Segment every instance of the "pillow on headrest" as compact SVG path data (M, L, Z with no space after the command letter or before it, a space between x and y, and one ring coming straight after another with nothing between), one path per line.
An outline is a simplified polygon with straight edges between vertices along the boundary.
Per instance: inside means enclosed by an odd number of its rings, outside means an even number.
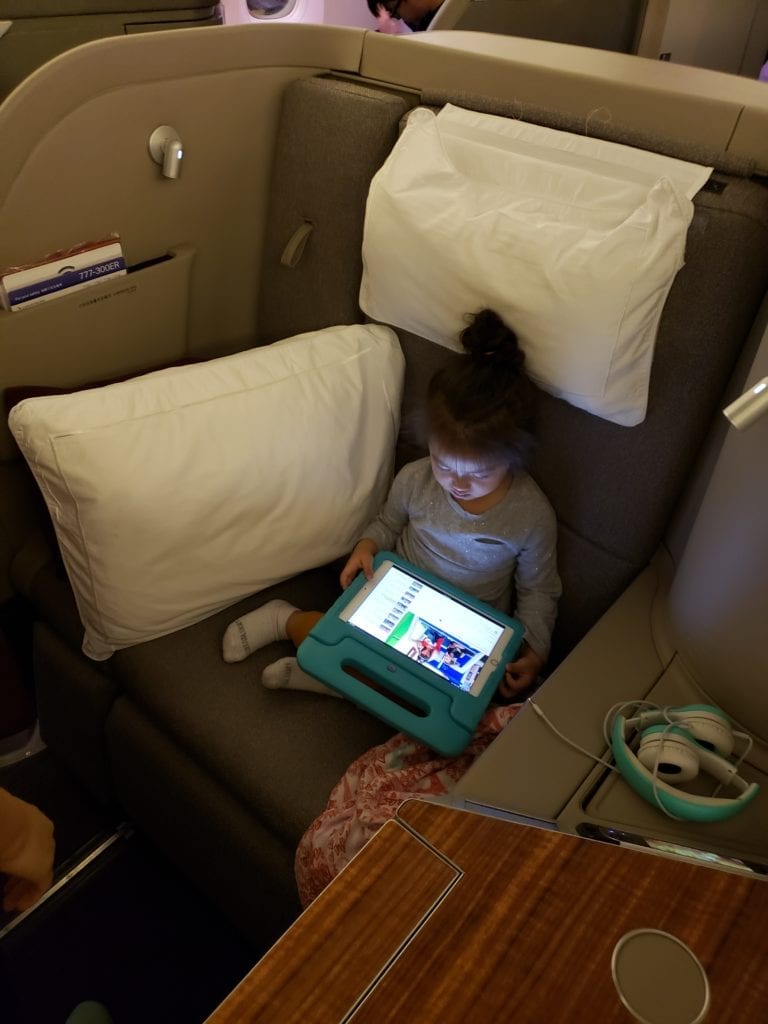
M686 232L694 211L691 199L708 178L711 169L604 141L447 106L436 116L425 108L412 112L403 134L371 184L365 218L360 305L369 316L454 348L466 314L493 307L518 334L530 376L543 388L581 408L626 426L644 420L653 350L660 314L675 275L683 264Z
M105 659L114 651L182 628L237 600L306 569L326 563L348 551L384 499L391 479L402 389L403 359L395 333L385 326L355 325L325 329L208 362L154 372L134 379L70 395L30 398L15 406L8 423L45 497L85 630L83 649L91 658Z

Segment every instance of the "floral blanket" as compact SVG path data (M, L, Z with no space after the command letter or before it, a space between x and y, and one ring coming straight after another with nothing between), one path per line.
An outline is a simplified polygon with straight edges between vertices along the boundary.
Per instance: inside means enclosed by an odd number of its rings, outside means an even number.
M403 800L416 796L442 796L448 793L490 743L517 713L519 705L489 706L469 745L462 754L454 757L441 757L429 748L402 733L398 733L385 743L370 749L353 762L332 792L325 810L308 828L299 843L295 863L296 878L303 908L309 904L388 819L393 818Z

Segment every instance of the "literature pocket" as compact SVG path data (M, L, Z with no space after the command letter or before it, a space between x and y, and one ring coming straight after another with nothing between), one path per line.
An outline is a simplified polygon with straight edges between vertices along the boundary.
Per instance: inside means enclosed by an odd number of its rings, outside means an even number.
M178 246L156 261L130 269L127 275L113 277L69 295L65 293L26 309L0 312L0 378L5 386L69 387L134 373L184 358L187 354L187 323L194 250L191 246ZM18 452L5 423L0 428L0 458L13 457Z

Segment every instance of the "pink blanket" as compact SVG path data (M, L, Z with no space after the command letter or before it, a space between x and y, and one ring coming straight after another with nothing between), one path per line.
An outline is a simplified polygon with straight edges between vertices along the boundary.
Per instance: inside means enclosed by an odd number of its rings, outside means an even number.
M398 733L385 743L368 750L353 763L331 793L326 808L304 833L297 850L295 869L300 898L305 908L388 819L392 818L403 801L414 796L441 796L447 794L494 738L517 713L519 705L488 707L470 744L460 756L443 757L402 733Z

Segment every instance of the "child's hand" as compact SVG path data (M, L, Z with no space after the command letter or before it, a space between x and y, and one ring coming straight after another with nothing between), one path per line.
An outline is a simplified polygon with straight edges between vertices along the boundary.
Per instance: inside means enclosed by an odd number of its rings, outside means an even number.
M352 582L359 571L363 571L368 580L373 576L373 559L378 550L377 546L370 538L363 538L357 543L341 573L340 578L341 586L346 589Z
M497 691L505 698L513 698L534 684L544 664L543 659L524 641L520 649L517 659L506 665L504 678Z

